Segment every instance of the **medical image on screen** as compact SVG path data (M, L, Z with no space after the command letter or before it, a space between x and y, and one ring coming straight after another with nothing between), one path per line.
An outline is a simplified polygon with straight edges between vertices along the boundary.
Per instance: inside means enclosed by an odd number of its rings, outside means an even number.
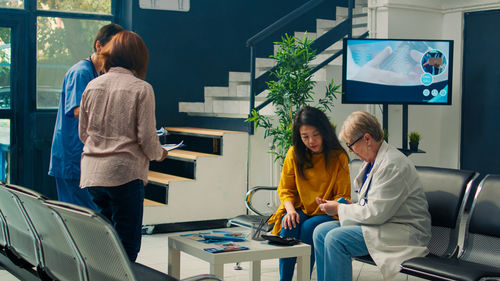
M449 103L449 74L449 60L452 41L398 40L345 39L344 49L344 80L343 84L345 95L342 102L353 103L432 103L445 104Z
M423 71L432 75L438 75L442 73L446 68L446 58L441 51L437 50L430 50L425 53L422 57L421 63Z

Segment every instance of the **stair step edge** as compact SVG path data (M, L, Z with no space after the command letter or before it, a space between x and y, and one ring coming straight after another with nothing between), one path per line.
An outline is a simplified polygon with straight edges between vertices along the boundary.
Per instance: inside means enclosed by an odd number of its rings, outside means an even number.
M217 136L221 137L225 134L230 133L242 133L239 131L224 130L210 129L203 128L189 127L165 127L166 130L170 133L181 135L191 135L212 136Z
M186 150L181 149L177 149L175 150L169 151L167 158L170 159L183 161L188 162L194 162L200 157L217 157L221 155L204 153Z
M152 207L167 206L167 204L163 203L162 203L148 199L145 198L143 202L144 202L144 207Z
M193 181L193 179L186 178L164 173L152 171L148 171L148 181L156 183L164 184L165 185L169 185L170 182L181 181Z

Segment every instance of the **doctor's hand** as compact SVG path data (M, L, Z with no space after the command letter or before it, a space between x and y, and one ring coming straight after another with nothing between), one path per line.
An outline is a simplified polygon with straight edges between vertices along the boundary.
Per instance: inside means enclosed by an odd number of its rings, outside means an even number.
M326 201L328 202L319 204L320 210L329 215L333 216L338 214L338 206L341 204L335 201Z

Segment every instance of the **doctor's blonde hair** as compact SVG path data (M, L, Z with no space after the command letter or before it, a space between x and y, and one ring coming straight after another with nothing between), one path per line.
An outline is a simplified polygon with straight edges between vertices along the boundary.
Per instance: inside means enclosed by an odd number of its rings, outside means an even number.
M339 139L343 141L352 141L352 140L360 137L366 133L370 134L375 141L379 142L383 140L384 135L380 124L376 118L368 112L364 111L356 111L351 113L344 122L340 131Z

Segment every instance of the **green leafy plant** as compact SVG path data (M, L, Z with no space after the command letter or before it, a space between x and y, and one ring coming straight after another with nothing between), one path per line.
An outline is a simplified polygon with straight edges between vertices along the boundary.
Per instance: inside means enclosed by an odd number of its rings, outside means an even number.
M272 146L274 149L271 153L275 154L275 161L279 161L282 164L288 150L292 143L292 123L293 117L301 107L308 105L313 106L314 98L314 94L313 89L316 83L312 80L311 73L312 68L308 65L316 56L316 51L311 48L312 40L306 38L301 40L287 34L286 33L281 42L274 42L280 47L276 54L269 57L276 59L277 69L270 74L275 76L275 80L267 82L269 92L266 98L271 99L271 102L275 109L275 116L264 116L255 110L251 111L251 116L246 120L254 123L255 129L261 127L265 129L264 138L272 138ZM332 111L337 94L341 94L340 89L340 85L336 85L332 79L326 88L326 92L324 97L318 99L316 107L325 112Z
M410 143L418 143L421 139L421 135L417 132L415 131L411 131L413 132L410 132L408 136L409 138Z
M388 142L389 136L389 131L386 129L384 129L383 132L383 139L387 142Z

